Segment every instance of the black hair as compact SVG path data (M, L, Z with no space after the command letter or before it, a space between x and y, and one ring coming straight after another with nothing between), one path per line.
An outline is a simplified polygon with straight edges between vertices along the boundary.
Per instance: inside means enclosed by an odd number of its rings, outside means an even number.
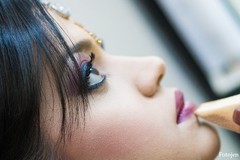
M77 63L72 54L67 43L61 34L59 27L43 6L36 0L1 0L0 3L0 160L11 160L15 159L24 160L57 159L52 155L56 154L50 150L41 130L40 119L40 112L41 102L44 97L42 94L42 87L43 73L49 75L54 78L52 86L56 87L61 104L61 111L62 124L60 132L60 141L63 140L71 129L71 124L77 120L79 111L84 119L88 104L88 87L80 73L75 76L69 66L67 61L71 60L75 67L78 68ZM78 95L74 98L68 96L68 92L69 88L67 84L69 81L78 89ZM63 71L68 74L62 75ZM67 56L69 59L63 58ZM65 117L71 117L70 119Z

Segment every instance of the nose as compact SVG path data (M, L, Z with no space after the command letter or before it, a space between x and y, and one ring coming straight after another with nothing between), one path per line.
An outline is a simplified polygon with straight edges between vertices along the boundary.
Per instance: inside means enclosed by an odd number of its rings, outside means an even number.
M161 58L152 56L153 57L144 57L139 60L138 64L140 68L135 80L135 83L139 91L145 96L150 97L154 95L157 91L159 87L160 83L164 76L166 70L166 66L164 61Z
M136 88L138 92L142 94L143 96L150 97L154 95L157 91L159 88L160 83L164 76L166 68L165 63L161 58L155 56L132 58L134 57L119 56L107 54L105 54L106 58L102 58L103 61L100 63L104 64L103 70L111 76L116 78L121 81L117 83L122 83L123 81L127 83L127 85L131 85L130 88Z

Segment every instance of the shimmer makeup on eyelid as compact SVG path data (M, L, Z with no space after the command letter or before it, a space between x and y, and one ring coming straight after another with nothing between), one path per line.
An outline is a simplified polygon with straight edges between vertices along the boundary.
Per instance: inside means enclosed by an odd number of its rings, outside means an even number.
M79 88L76 86L80 85L79 76L78 74L82 74L80 76L83 77L83 81L84 79L84 70L86 73L86 65L88 63L91 61L91 57L89 55L91 54L76 53L74 54L73 55L74 59L75 59L78 66L75 65L73 61L69 56L67 59L68 65L70 69L71 74L67 74L71 77L69 77L68 88L68 94L72 96L75 96L79 94L78 92ZM87 82L82 82L85 83ZM85 76L86 74L85 72Z
M87 83L88 89L91 90L97 89L99 87L103 84L106 78L106 76L105 75L101 75L98 70L94 67L92 63L95 57L96 56L93 53L89 54L74 54L74 59L75 57L77 64L80 66L77 68L71 63L70 66L72 69L73 76L72 79L76 78L76 80L79 76L75 74L81 74L81 77L83 77L83 83ZM77 87L75 86L73 86L74 82L71 87L70 85L70 94L75 95L77 95ZM80 72L77 70L78 69L80 69Z
M75 58L77 62L80 67L86 62L88 62L92 61L91 56L91 54L74 54L74 58Z

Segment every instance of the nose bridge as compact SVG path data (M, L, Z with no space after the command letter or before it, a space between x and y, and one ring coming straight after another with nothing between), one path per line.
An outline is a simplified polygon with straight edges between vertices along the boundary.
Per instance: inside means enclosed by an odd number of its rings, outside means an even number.
M142 63L140 70L141 70L136 77L136 83L137 87L142 94L149 97L154 95L158 89L161 81L165 73L166 69L165 63L161 58L152 56L153 57L143 57L140 63Z

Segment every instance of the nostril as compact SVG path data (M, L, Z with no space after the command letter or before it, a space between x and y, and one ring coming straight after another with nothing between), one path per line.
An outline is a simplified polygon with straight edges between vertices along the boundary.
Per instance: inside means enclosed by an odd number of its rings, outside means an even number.
M158 76L157 80L157 84L159 84L162 80L164 76L166 71L166 67L165 63L162 59L158 58L158 60L156 64L157 68L156 66L157 69L156 74Z
M150 97L154 95L158 90L161 82L165 74L165 68L166 70L165 63L162 59L158 57L152 56L153 57L149 57L142 59L145 61L139 61L142 62L142 65L137 65L141 67L138 68L140 72L136 72L138 73L136 77L134 78L135 80L135 82L140 92L145 96Z
M161 74L158 79L157 82L158 86L159 85L163 78L163 74Z
M158 89L158 87L154 84L150 84L148 85L144 86L146 87L141 88L141 92L142 92L144 96L148 97L152 97L156 92Z

